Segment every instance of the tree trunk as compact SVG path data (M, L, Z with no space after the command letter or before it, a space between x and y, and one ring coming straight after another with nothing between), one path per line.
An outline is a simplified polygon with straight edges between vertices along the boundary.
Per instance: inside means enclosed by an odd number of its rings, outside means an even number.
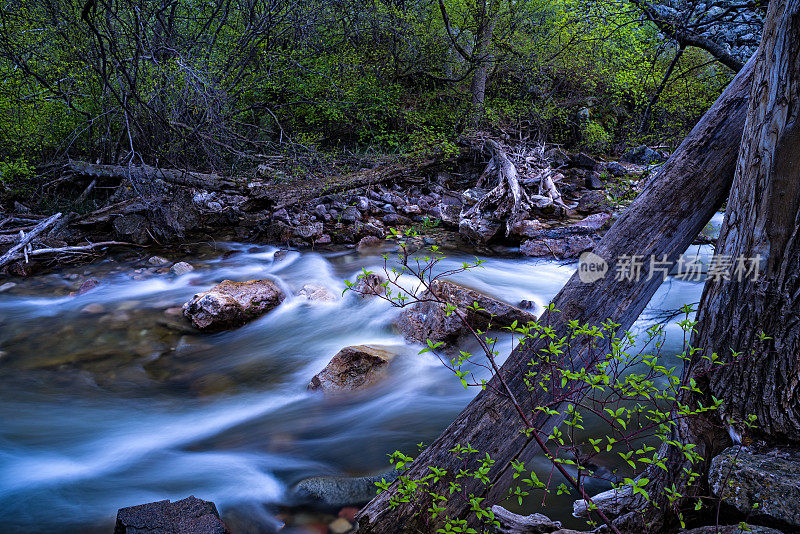
M732 259L762 256L761 273L756 281L750 276L708 279L701 302L698 331L693 344L708 354L716 352L723 361L734 362L709 375L709 387L712 394L725 401L724 416L731 419L734 427L750 413L758 416L758 432L770 438L800 442L800 294L800 236L800 25L800 0L771 1L758 56L748 115L732 193L721 232L718 254ZM761 331L772 339L760 340ZM731 351L742 354L735 358Z
M710 461L726 447L741 439L747 414L758 416L756 433L765 439L797 441L800 430L800 328L798 324L800 276L800 243L797 236L800 207L800 0L775 0L770 3L761 45L751 62L755 61L750 101L734 182L716 252L719 258L731 259L730 279L711 275L706 282L698 313L698 325L690 345L702 349L694 354L687 375L695 377L702 392L683 395L682 403L712 402L712 396L725 402L720 410L704 417L680 420L670 439L695 446L695 450L704 460L692 466L678 449L669 445L663 452L670 470L666 476L653 477L650 493L661 495L661 490L674 484L685 497L709 494L706 478ZM758 280L748 273L736 274L737 260L761 257ZM673 523L678 512L692 513L694 503L682 500L665 509L664 522ZM711 369L706 357L714 353L727 365ZM690 467L699 475L689 488L683 473ZM717 262L720 269L728 262ZM772 339L761 339L762 332Z
M733 175L744 122L752 71L752 61L742 70L662 168L658 176L650 181L640 195L606 234L593 252L609 263L609 273L594 283L582 283L576 272L553 301L560 313L547 314L539 320L551 325L559 335L567 334L569 320L598 324L610 318L624 330L630 327L660 285L660 276L647 277L648 264L637 281L617 280L614 270L620 256L667 257L672 263L682 254L726 198ZM508 398L499 394L501 380L496 375L434 443L422 452L405 475L416 480L430 472L429 465L457 473L461 465L450 450L457 444L470 444L482 454L488 453L495 461L488 475L493 484L487 486L477 480L461 479L465 493L484 498L484 508L503 500L511 477L510 460L528 460L536 451L528 445L534 440L521 433L520 413ZM427 503L417 501L390 507L390 500L397 495L399 484L395 484L372 500L358 515L359 533L432 532L436 529L425 523ZM529 391L524 381L527 364L543 347L538 342L531 342L513 351L499 372L537 428L552 428L559 420L533 414L532 410L560 392ZM455 496L449 499L445 513L451 518L464 518L476 523L469 513L471 503ZM572 346L571 354L578 369L586 362L590 346ZM447 493L449 477L428 488L443 495Z
M493 55L491 51L492 40L497 17L495 3L491 2L484 14L476 42L476 46L472 56L476 65L471 84L471 122L473 126L477 125L483 117L486 87L489 73L493 62Z

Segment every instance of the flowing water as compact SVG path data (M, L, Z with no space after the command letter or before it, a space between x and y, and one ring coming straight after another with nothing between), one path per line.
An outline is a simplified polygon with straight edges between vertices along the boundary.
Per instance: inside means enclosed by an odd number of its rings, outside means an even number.
M381 256L346 252L291 252L277 261L273 247L226 243L198 251L188 259L197 270L179 277L149 273L145 257L117 257L91 265L26 280L0 295L0 532L111 532L117 508L164 499L179 499L192 494L215 503L231 524L248 524L251 531L269 532L278 506L287 501L287 488L304 477L323 474L369 474L387 468L387 453L398 449L413 454L419 442L430 443L473 396L431 354L417 355L420 347L406 344L390 324L399 311L378 299L364 299L350 293L330 304L290 296L275 311L237 330L208 335L193 333L175 310L196 293L224 279L243 280L266 277L276 279L289 296L306 283L321 284L340 296L346 279L352 279L364 268L381 269ZM575 265L546 260L489 258L482 268L455 276L458 281L508 302L534 301L540 310L574 272ZM309 381L343 346L369 343L393 346L399 352L387 380L363 392L330 398L305 390ZM650 324L657 312L700 300L701 283L669 279L659 290L638 325ZM551 499L548 513L567 518L572 498ZM667 351L679 352L683 335L675 325L668 327ZM85 295L69 296L89 276L101 284ZM468 256L445 259L441 268L453 268Z

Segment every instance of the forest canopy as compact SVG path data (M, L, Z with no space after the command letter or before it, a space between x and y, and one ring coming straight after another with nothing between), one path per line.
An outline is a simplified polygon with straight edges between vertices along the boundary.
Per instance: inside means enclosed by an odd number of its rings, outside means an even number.
M231 173L251 169L275 153L335 154L341 150L423 156L446 154L463 131L478 128L511 129L519 135L597 152L611 152L635 143L673 143L693 125L731 79L733 72L717 50L691 39L699 31L729 52L746 58L759 36L760 11L749 3L697 1L655 6L636 0L346 0L299 2L288 0L12 0L0 10L0 147L6 176L67 157L111 164L150 164Z

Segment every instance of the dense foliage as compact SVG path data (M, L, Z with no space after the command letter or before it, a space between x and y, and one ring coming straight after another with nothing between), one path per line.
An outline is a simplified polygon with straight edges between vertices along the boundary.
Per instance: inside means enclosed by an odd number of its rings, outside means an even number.
M399 0L290 2L286 0L86 0L10 0L0 8L0 148L8 166L17 162L40 164L66 156L108 163L131 162L230 171L251 168L277 154L301 151L374 150L424 156L447 153L465 128L488 127L597 151L611 151L625 143L672 141L685 131L711 103L730 78L730 73L699 49L685 50L658 99L652 99L677 51L627 0ZM475 81L482 68L486 71L485 90L476 107ZM650 105L649 120L643 125L643 113Z

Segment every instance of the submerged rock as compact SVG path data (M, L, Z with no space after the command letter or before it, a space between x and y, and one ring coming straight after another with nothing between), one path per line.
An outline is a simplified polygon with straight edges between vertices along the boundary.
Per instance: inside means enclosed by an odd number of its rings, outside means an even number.
M173 503L167 500L123 508L118 511L114 534L229 534L229 530L221 520L215 504L191 496Z
M309 501L320 506L335 508L340 508L348 506L358 506L368 502L378 493L375 484L383 479L392 483L398 476L395 471L382 475L358 477L317 476L305 479L296 484L291 491L296 499Z
M253 280L245 282L237 282L225 280L208 291L197 294L183 306L185 316L191 320L194 326L202 330L218 330L240 326L266 313L276 307L283 301L285 296L279 287L271 280Z
M342 348L321 372L314 376L308 386L308 390L321 390L325 392L336 392L351 391L368 387L385 377L388 365L396 354L383 347L372 345L360 345Z
M748 516L754 521L790 527L792 531L800 531L800 508L797 504L800 500L800 457L776 450L765 453L752 452L745 447L736 446L725 450L712 460L709 473L709 480L713 493L721 498L723 503Z
M456 313L447 315L444 305L433 301L424 302L426 298L438 297L453 305L462 313L473 328L486 329L492 314L491 325L495 329L510 326L515 320L519 324L525 324L536 320L536 316L532 313L505 303L479 292L446 280L435 280L428 290L419 295L419 299L424 301L415 304L403 312L398 320L397 325L406 337L424 343L428 341L451 343L469 331ZM482 311L471 310L473 302L477 302Z
M78 295L82 295L92 290L97 287L101 283L97 279L89 278L82 283L78 289L77 292Z
M296 295L304 297L311 301L330 302L337 300L337 296L331 292L328 288L318 284L309 283L302 286Z

